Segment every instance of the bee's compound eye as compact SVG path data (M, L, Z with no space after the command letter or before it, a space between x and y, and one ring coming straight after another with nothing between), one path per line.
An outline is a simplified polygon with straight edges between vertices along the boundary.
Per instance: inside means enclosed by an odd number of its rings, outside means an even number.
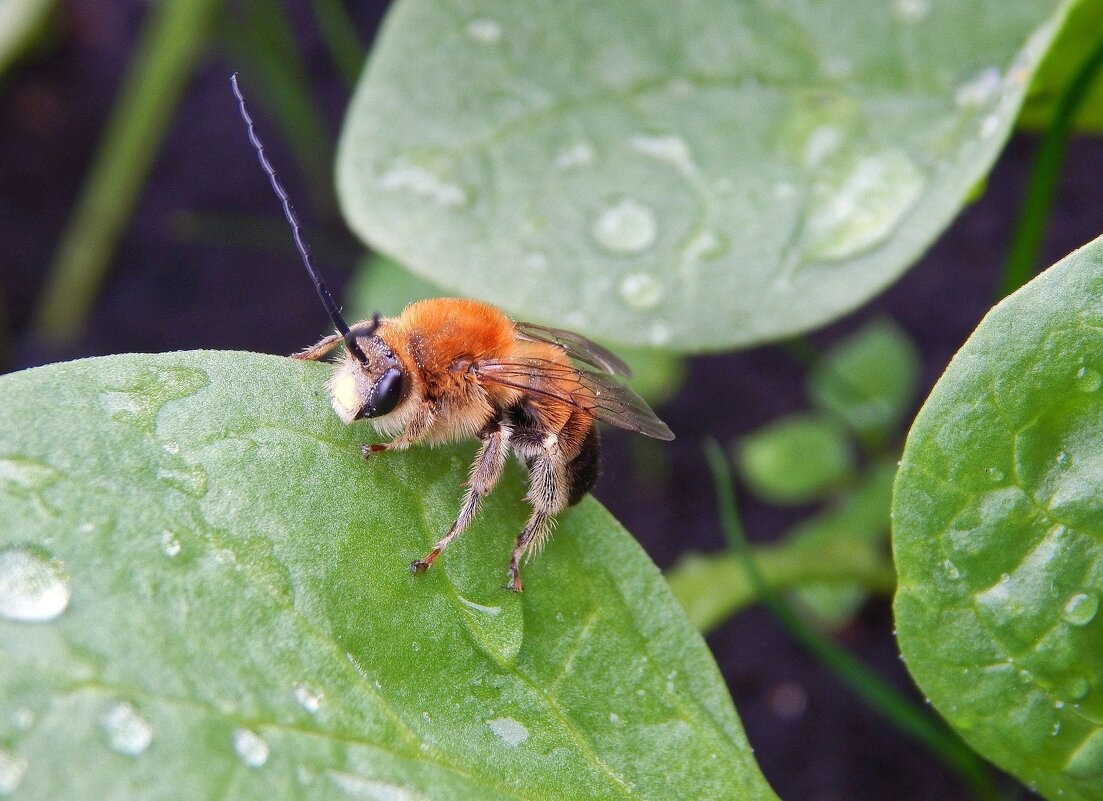
M403 374L397 367L391 367L380 378L373 389L370 399L361 412L359 417L376 417L386 415L396 407L402 395L403 385Z

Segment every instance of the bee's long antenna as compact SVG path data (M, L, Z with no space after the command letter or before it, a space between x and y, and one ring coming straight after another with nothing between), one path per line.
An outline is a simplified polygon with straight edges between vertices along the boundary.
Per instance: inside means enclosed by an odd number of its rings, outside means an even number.
M236 72L230 78L233 92L238 101L240 112L246 124L250 141L256 151L260 164L269 177L272 187L282 203L286 219L292 228L294 242L322 302L336 328L343 338L347 349L360 363L367 363L367 358L342 317L339 309L314 263L311 254L302 234L302 227L292 205L288 194L282 185L266 155L264 146L256 133L253 120L248 110L245 98L239 87ZM361 331L360 336L370 335L378 325L377 315L367 333Z

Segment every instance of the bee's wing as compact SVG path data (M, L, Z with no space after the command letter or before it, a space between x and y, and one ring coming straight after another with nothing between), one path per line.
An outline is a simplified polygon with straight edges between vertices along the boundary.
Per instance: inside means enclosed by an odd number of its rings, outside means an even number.
M552 399L590 413L598 420L628 430L662 440L673 440L674 435L666 424L660 420L646 402L628 387L617 382L612 376L578 369L572 366L536 358L521 358L513 360L494 360L477 362L472 369L482 381L510 387Z
M514 324L522 338L549 343L559 346L572 358L610 374L631 377L631 369L626 363L606 348L579 334L569 331L526 322L518 322Z

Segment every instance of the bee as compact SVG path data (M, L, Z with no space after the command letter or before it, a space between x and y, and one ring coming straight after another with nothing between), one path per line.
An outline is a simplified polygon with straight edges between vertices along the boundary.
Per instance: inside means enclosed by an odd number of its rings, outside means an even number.
M363 456L477 437L479 443L458 515L445 535L422 557L411 564L412 573L422 574L469 525L483 500L496 486L512 450L527 468L530 517L516 539L509 563L506 588L522 591L520 566L547 542L556 514L581 500L596 485L600 463L598 421L666 441L674 435L641 398L616 379L631 375L628 366L606 348L573 332L514 320L490 304L461 298L434 298L411 303L396 317L375 317L347 326L303 242L300 223L256 133L235 76L230 79L252 143L290 222L296 246L337 331L291 357L313 361L325 359L344 345L327 385L334 412L347 424L366 419L390 442L362 446Z

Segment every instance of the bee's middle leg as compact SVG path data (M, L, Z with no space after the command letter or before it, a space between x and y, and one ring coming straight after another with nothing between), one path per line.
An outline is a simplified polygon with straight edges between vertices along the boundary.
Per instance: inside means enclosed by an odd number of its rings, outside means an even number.
M483 498L493 489L500 477L509 452L509 441L513 429L503 421L496 420L488 424L480 434L482 444L470 471L465 495L458 516L445 536L439 540L427 555L411 564L411 571L416 574L424 572L450 543L462 534L473 518Z

